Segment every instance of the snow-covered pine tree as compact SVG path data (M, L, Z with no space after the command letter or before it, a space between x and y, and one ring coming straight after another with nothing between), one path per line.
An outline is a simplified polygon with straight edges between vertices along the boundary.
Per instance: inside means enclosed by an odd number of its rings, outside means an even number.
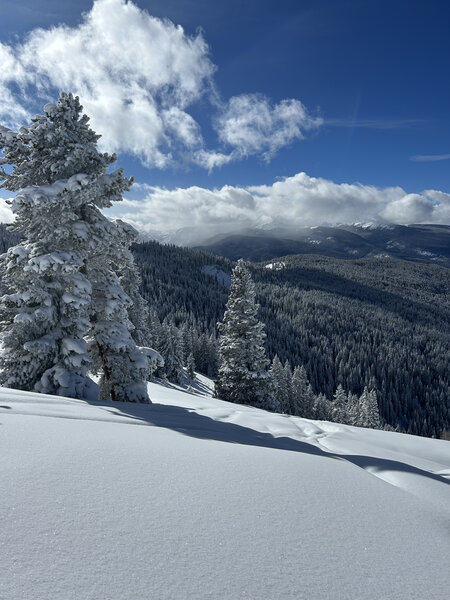
M327 421L332 420L332 415L333 411L332 402L329 401L324 394L320 394L314 398L313 414L313 418L319 420L325 420Z
M80 214L82 206L91 200L86 188L86 181L104 159L94 148L98 138L87 126L87 120L74 118L76 113L63 98L57 108L53 104L45 107L46 115L34 117L31 125L16 132L2 128L0 132L0 146L3 150L0 173L1 187L13 191L22 190L11 204L16 217L14 229L22 234L24 241L12 248L2 257L6 273L3 283L7 293L0 301L3 349L1 361L2 383L7 386L78 397L89 397L92 393L92 383L87 376L87 369L90 362L83 337L89 326L87 316L91 287L83 272L84 260L88 243L88 231ZM9 165L13 168L7 173L2 165ZM81 170L75 169L73 165L81 165Z
M358 426L360 422L360 404L359 397L355 394L349 392L348 396L347 405L347 424Z
M44 106L45 114L36 116L29 127L21 127L18 133L0 128L0 146L3 150L0 172L1 187L13 191L22 190L11 204L16 216L15 229L22 233L24 241L9 250L4 259L6 271L6 294L0 301L3 334L2 381L7 386L78 397L92 396L92 385L86 374L90 361L83 338L90 326L88 317L92 312L91 298L93 292L88 270L98 270L96 263L102 257L105 280L95 282L99 291L101 286L111 287L110 274L116 229L100 210L119 200L133 182L124 177L122 169L107 174L108 167L115 161L115 155L100 154L96 148L99 137L91 129L77 97L62 93L57 103ZM145 387L141 369L137 368L131 378L137 386ZM118 394L118 398L148 400L146 390L132 398ZM116 306L127 298L122 289L118 298L114 297ZM135 354L135 342L123 348L131 355ZM13 166L9 173L2 165Z
M170 381L181 382L183 375L183 341L181 331L172 323L166 320L161 327L161 337L160 344L158 349L164 359L164 373L166 378Z
M193 327L185 320L180 330L182 339L183 347L183 355L184 363L187 367L188 356L193 353L194 347L194 334Z
M283 384L285 400L285 404L284 408L282 412L288 414L294 414L292 408L293 410L292 401L293 398L292 393L292 378L293 374L291 366L288 360L286 359L283 369Z
M286 359L284 367L281 363L277 354L275 355L272 361L269 371L270 380L272 392L271 392L273 405L272 409L278 412L289 414L293 414L292 395L292 371L289 363Z
M192 355L192 351L188 356L186 363L186 368L189 379L193 380L195 377L195 362L193 354Z
M341 384L339 384L335 392L333 400L333 412L332 414L334 422L343 423L347 423L348 416L347 413L347 395L344 390Z
M265 334L263 325L257 318L258 306L255 300L255 288L249 272L244 263L241 259L232 272L232 281L223 321L219 326L219 349L220 363L217 381L215 387L215 395L224 400L267 408L271 407L270 388L268 384L267 360L264 345Z
M302 365L295 368L292 378L292 404L293 414L299 416L306 418L314 418L314 412L313 408L314 402L314 395L308 380L305 368Z
M377 395L375 390L369 390L367 386L364 389L359 401L360 407L360 418L359 425L366 427L378 429L381 428L381 422L377 399Z
M150 308L146 325L146 329L149 335L149 345L153 348L158 349L161 336L161 323L156 311L154 308Z
M134 328L129 318L128 311L132 303L120 284L118 275L111 266L111 245L109 249L106 245L101 256L92 256L87 265L87 274L92 286L92 301L90 309L91 328L89 334L89 348L96 369L100 371L100 400L140 402L148 402L147 387L148 364L147 355L138 348L131 334ZM114 237L114 230L110 233ZM109 224L115 229L114 224Z
M119 219L114 221L117 229L120 246L114 258L115 267L118 274L120 284L132 303L128 309L128 317L133 327L131 334L134 340L138 346L148 347L151 346L151 334L149 326L150 317L148 304L140 294L141 276L140 272L135 263L133 255L130 249L131 245L138 242L138 232L129 224Z
M269 371L270 380L272 391L273 404L275 412L284 412L283 408L286 402L286 391L284 387L285 380L284 379L284 370L281 362L277 354L273 357Z
M2 322L2 353L0 359L2 384L7 387L53 393L74 397L93 397L96 388L87 375L90 360L83 337L89 326L87 311L90 301L91 286L81 271L83 263L75 249L77 245L68 241L63 232L67 225L70 203L68 190L61 190L53 186L26 189L13 201L13 209L17 217L17 223L26 236L31 232L31 238L10 249L2 258L5 268L3 283L5 294L0 301L0 318ZM49 227L48 212L53 206L52 217L53 227Z

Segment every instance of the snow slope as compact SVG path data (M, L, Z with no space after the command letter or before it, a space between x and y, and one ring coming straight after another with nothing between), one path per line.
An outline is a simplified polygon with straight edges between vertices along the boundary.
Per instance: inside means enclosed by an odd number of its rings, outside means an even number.
M55 599L59 600L296 599L447 599L450 586L450 442L310 421L223 402L208 397L208 381L203 378L191 392L150 383L151 406L124 404L90 404L78 400L0 389L0 566L0 598L4 600Z

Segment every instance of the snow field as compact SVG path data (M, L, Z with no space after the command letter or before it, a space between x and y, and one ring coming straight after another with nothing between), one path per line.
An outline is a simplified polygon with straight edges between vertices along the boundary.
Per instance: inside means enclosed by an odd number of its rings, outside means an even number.
M0 391L0 503L1 509L0 556L0 599L54 599L75 600L174 599L423 599L446 598L449 587L450 531L450 443L442 441L305 420L219 401L206 396L209 383L202 377L189 393L174 386L148 384L153 406L116 403L90 404L82 401L4 389Z

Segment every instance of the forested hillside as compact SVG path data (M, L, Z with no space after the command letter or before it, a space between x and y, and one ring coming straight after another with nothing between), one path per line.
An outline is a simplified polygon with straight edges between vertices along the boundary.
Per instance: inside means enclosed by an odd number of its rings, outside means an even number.
M250 265L260 305L260 316L266 327L269 358L277 354L283 363L287 358L292 367L303 364L315 393L324 393L330 400L339 383L348 392L360 395L365 385L376 386L382 419L396 428L420 435L437 436L450 429L448 380L450 339L449 306L450 273L447 268L387 258L342 260L318 256L288 256L275 262ZM216 363L208 365L208 345L214 344L217 322L221 320L229 289L215 277L202 272L205 266L212 265L229 274L233 265L229 260L200 251L148 242L134 246L134 253L143 277L143 294L160 320L172 321L179 327L197 331L199 347L207 351L197 368L214 376ZM0 239L4 249L16 239L2 228Z
M161 321L168 317L173 318L178 327L186 322L194 323L200 332L214 333L216 329L217 321L222 318L224 308L228 295L228 288L219 282L217 278L202 272L202 268L209 265L216 265L227 273L231 273L232 263L228 259L220 258L204 252L170 245L163 245L157 242L146 242L133 247L136 262L141 270L143 281L142 295L156 311Z
M269 354L276 351L282 360L287 358L294 363L304 364L315 392L324 392L329 398L340 382L346 390L359 394L364 386L372 382L378 391L381 415L391 424L422 435L439 435L441 429L449 428L448 378L449 368L449 274L448 269L389 259L371 259L345 261L316 256L295 256L284 259L280 269L255 268L262 319L266 322Z
M449 426L448 374L449 370L449 270L441 267L385 258L345 260L303 255L284 258L276 262L250 265L255 280L261 316L266 325L268 354L271 358L277 353L283 363L287 358L292 366L304 364L315 393L325 393L329 399L340 382L346 391L360 394L365 385L374 384L378 391L381 416L393 426L420 435L438 435ZM227 259L212 256L203 252L149 242L135 247L135 255L143 273L144 295L157 309L160 319L171 316L180 327L184 322L194 323L200 332L214 333L216 322L222 318L228 290L213 277L202 273L202 266L214 264L229 273L232 265Z

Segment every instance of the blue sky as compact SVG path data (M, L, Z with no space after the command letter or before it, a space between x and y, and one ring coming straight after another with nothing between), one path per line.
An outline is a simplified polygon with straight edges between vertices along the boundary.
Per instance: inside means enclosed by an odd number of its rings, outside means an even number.
M102 134L106 148L117 151L120 165L141 184L129 197L134 201L145 201L146 229L161 229L161 222L171 218L170 210L159 206L172 202L177 213L184 199L154 191L201 188L195 199L190 192L186 210L197 211L193 224L234 223L233 218L220 212L221 203L253 210L258 219L245 224L274 223L274 213L266 209L272 199L278 205L293 194L298 202L283 212L285 222L306 215L305 224L324 222L331 210L330 221L338 221L340 206L344 220L375 220L448 222L450 155L450 3L446 0L419 2L398 0L330 1L247 0L220 2L201 0L136 0L135 5L119 0L100 0L93 11L92 2L65 0L3 0L0 41L10 66L9 75L3 74L3 113L0 122L14 127L63 89L79 93L95 129ZM212 215L214 199L198 199L214 189L223 191L215 206L221 215ZM340 198L332 207L321 199L334 195ZM122 213L128 216L145 204L135 204ZM100 30L106 36L101 49L96 45ZM98 73L89 66L100 54ZM190 224L174 218L173 228ZM283 181L286 189L273 188ZM100 89L105 97L96 101ZM172 24L183 26L182 34ZM305 201L311 187L315 192ZM297 177L304 171L308 179Z

